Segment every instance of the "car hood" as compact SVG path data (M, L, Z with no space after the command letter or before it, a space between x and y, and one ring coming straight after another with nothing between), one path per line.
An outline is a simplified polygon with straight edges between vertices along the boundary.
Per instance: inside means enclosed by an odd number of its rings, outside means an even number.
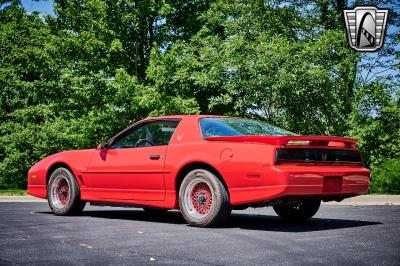
M64 163L71 166L78 167L86 167L93 156L96 150L94 149L86 149L82 150L75 150L65 151L50 155L50 156L46 157L35 164L33 165L31 169L36 168L47 168L51 165L55 163Z

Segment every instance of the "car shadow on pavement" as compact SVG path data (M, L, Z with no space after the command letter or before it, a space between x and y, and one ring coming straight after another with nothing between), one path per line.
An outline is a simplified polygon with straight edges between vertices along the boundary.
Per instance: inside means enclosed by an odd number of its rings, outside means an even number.
M89 210L83 212L81 216L87 216L97 218L119 219L126 220L144 221L165 223L174 224L185 224L186 222L181 215L180 212L174 211L169 211L164 213L158 214L151 214L146 212L142 210L103 210L105 211L99 210Z
M247 214L233 213L228 221L219 228L238 228L248 230L270 231L287 232L305 232L331 230L367 226L382 224L380 222L344 219L318 218L313 218L304 222L291 222L285 221L276 216L272 215ZM157 215L147 213L142 210L88 210L83 212L81 216L86 217L140 221L156 222L160 223L177 224L187 224L180 213L177 211L170 211ZM50 214L50 212L39 212L42 213Z
M379 222L344 219L317 218L313 218L307 221L301 222L293 222L285 221L276 216L264 215L238 214L233 214L225 226L227 228L239 228L249 230L271 231L300 233L303 232L319 231L339 229L367 226L382 224Z

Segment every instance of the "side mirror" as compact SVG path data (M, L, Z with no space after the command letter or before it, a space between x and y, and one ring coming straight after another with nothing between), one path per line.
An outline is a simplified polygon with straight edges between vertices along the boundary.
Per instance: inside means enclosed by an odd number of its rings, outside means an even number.
M102 143L98 145L98 149L105 150L109 149L109 144L107 143Z

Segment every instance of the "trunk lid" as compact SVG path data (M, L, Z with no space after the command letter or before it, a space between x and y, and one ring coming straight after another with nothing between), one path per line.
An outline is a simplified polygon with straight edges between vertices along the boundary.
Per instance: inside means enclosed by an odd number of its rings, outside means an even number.
M245 142L250 143L263 143L278 146L276 149L275 160L275 164L294 164L292 163L301 164L335 164L352 164L361 165L364 163L359 150L355 148L357 140L350 138L322 136L219 136L217 137L207 137L206 140L211 141Z
M206 140L209 141L218 141L239 142L260 143L264 143L274 145L278 145L292 147L302 147L319 146L343 148L354 148L357 142L356 139L341 137L319 136L214 136L212 137L207 137Z

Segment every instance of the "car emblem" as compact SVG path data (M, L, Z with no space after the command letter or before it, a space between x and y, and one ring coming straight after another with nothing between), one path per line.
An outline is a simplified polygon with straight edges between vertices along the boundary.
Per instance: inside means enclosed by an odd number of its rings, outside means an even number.
M321 154L322 160L322 161L326 161L327 159L328 154L327 153L323 153Z
M179 134L177 137L177 140L180 141L183 139L183 134Z
M348 41L351 48L357 51L367 52L371 52L375 51L379 49L383 46L384 40L387 21L388 10L384 9L380 10L375 7L371 6L358 6L351 10L344 10L344 16L346 25L347 35Z

